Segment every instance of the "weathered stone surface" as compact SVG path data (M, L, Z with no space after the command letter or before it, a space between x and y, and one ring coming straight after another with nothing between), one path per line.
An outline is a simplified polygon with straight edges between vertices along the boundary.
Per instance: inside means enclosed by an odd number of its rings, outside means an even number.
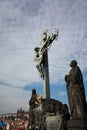
M32 129L35 130L36 130L37 127L37 130L60 130L66 126L67 122L68 118L69 120L69 115L68 108L66 104L63 104L57 100L53 99L42 99L41 103L40 103L36 105L35 106L33 109L33 114L32 114L33 116L30 120L34 119L33 120L32 124L31 122L30 124ZM66 130L64 129L62 129L62 130Z
M87 130L87 122L83 120L69 120L67 124L67 130Z
M52 114L54 115L50 114L52 115L48 114L48 116L46 118L46 126L47 130L60 130L60 129L62 125L63 119L63 115L58 113L56 115Z

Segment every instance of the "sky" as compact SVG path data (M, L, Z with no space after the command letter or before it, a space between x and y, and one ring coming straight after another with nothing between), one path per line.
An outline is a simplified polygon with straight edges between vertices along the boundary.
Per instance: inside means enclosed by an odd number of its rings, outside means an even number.
M64 79L65 75L69 73L70 69L70 63L72 59L77 60L79 66L82 72L84 81L85 91L87 93L87 0L44 0L0 0L0 114L17 112L17 109L21 107L25 110L29 110L29 102L31 95L31 90L36 88L37 93L40 94L44 97L43 88L43 81L40 77L38 72L35 66L34 57L34 47L40 47L41 34L45 28L48 30L48 37L54 28L59 29L59 34L58 39L53 42L48 52L49 71L50 87L51 98L57 99L58 100L65 104L66 102L68 105L68 100L65 80ZM87 94L86 95L86 101L87 99Z

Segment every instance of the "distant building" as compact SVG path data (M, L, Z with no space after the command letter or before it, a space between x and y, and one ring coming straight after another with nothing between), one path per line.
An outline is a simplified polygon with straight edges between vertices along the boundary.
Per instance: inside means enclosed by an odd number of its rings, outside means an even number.
M29 118L29 111L25 111L20 108L20 109L17 110L17 113L9 113L1 114L0 117L5 118L9 118L14 120L16 118Z

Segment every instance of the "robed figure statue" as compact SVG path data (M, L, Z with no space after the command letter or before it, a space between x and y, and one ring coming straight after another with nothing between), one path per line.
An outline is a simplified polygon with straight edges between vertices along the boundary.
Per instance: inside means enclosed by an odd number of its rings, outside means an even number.
M67 84L67 89L69 102L71 115L71 119L80 119L85 118L86 106L85 89L84 91L83 79L82 74L80 69L77 65L77 61L73 60L72 60L70 65L71 69L68 75L65 75L65 80Z

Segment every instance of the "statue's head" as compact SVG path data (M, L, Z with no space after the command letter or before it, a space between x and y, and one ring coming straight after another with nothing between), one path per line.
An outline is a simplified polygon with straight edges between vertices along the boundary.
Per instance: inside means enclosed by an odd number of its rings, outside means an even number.
M40 42L45 41L44 42L47 40L47 31L49 30L46 29L44 30L43 31L41 36L41 40L43 41ZM40 43L40 44L41 44L41 43Z
M32 94L36 94L36 90L34 89L32 89Z
M42 37L43 41L46 41L47 39L47 33L45 32L43 32Z
M77 61L76 60L72 60L70 64L70 67L74 67L77 66Z

